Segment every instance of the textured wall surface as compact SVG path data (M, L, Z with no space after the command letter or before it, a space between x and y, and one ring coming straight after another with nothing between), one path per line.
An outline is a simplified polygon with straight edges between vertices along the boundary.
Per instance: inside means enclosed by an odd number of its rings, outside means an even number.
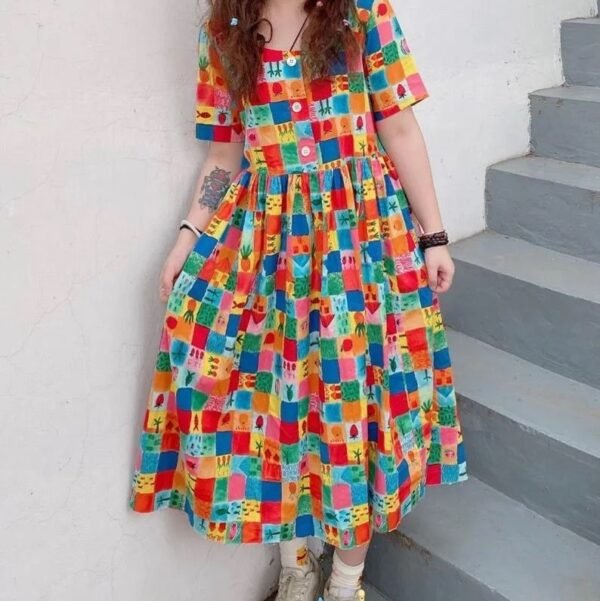
M274 549L221 547L207 543L190 530L183 512L135 515L126 506L134 452L164 308L156 298L157 274L184 212L204 150L194 138L195 43L199 16L195 1L142 0L91 2L76 0L0 0L0 246L1 302L0 395L3 418L1 487L0 600L45 601L85 599L89 601L141 601L210 599L258 601L277 577ZM396 6L432 97L415 109L427 137L444 218L452 238L458 239L484 228L483 182L487 164L528 151L528 91L562 82L559 58L559 20L592 14L593 0L553 0L455 3L406 0Z

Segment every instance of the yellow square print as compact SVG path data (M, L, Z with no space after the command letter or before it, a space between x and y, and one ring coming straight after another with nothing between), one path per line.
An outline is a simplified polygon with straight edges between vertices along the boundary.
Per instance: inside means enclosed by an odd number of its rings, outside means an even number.
M256 522L260 521L260 501L244 499L242 502L242 516L244 521L252 521Z
M352 526L356 527L357 526L366 523L368 523L370 519L369 506L366 502L363 504L351 506L350 510L352 521Z
M156 474L137 474L135 481L134 489L136 493L154 493L155 478Z

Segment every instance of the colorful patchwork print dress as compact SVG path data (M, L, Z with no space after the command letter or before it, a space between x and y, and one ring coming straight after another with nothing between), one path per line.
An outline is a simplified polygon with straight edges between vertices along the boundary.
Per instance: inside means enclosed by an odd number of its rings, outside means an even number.
M437 297L428 286L423 252L419 248L409 206L396 172L377 135L375 124L428 96L389 0L357 0L357 13L350 22L365 51L353 61L342 58L332 78L312 81L303 75L301 52L266 49L254 99L233 111L221 65L204 27L200 31L196 135L199 139L244 143L244 164L186 261L169 298L139 443L129 505L137 512L151 512L168 507L183 510L196 532L223 543L273 543L311 534L344 549L364 544L374 532L393 531L431 485L458 483L468 478L447 339Z

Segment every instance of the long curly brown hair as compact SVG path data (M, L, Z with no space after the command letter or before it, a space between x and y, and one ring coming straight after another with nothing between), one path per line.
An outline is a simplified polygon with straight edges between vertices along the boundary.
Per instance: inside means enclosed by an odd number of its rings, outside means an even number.
M261 66L261 55L263 47L269 42L258 32L264 8L268 0L211 0L207 17L207 27L211 40L219 53L231 94L235 101L242 103L244 99L251 98ZM310 78L315 79L329 76L332 66L340 59L342 51L349 59L360 50L355 28L357 21L355 0L305 0L303 9L310 16L301 38L302 61ZM234 27L231 21L237 18L237 23Z

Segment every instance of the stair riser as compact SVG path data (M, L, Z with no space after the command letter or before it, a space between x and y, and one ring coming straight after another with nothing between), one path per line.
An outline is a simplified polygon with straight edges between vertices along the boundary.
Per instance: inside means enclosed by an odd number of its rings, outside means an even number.
M600 371L598 367L598 341L600 337L600 305L556 292L506 275L455 259L456 271L453 285L449 291L440 297L441 306L445 321L452 328L555 372L595 387L600 387ZM578 282L573 280L573 290L577 290Z
M565 185L490 168L487 173L486 192L486 207L488 227L500 233L526 240L535 244L600 263L600 194L594 191Z
M562 42L563 63L566 81L571 84L577 85L600 86L600 25L594 24L568 21L563 23L561 32Z
M600 102L561 99L533 94L531 98L531 112L532 116L531 129L532 148L537 156L548 157L570 162L581 163L594 166L600 166Z
M367 558L365 573L367 580L373 584L393 601L413 601L417 600L432 601L458 600L463 601L508 601L504 596L490 589L486 584L475 579L439 558L433 555L419 544L403 535L388 535L375 535Z
M600 545L600 522L597 518L600 513L600 460L534 430L528 428L460 394L459 399L462 428L468 443L466 450L470 461L470 470L476 477L558 524Z

